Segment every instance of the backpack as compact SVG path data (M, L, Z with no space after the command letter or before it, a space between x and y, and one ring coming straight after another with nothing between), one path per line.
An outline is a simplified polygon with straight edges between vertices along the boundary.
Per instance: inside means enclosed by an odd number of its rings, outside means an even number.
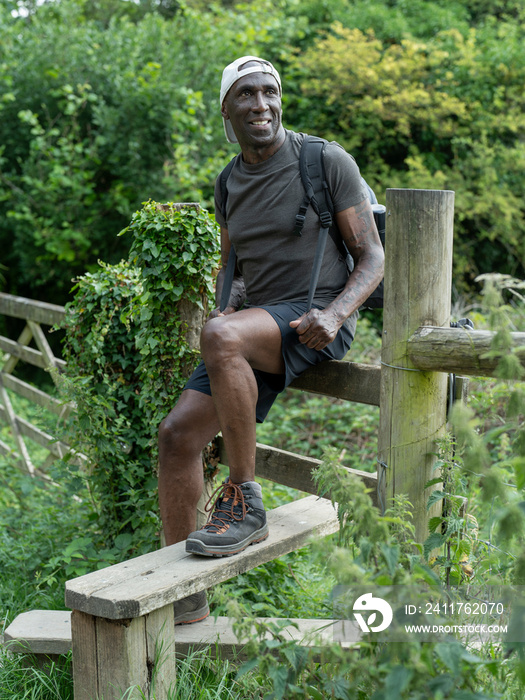
M310 280L307 308L311 307L322 263L327 234L331 237L346 264L350 275L354 266L353 260L346 247L343 240L333 222L334 209L325 176L323 156L327 140L312 136L306 136L301 148L299 166L302 183L305 191L305 195L296 217L293 235L301 236L307 210L310 204L318 215L321 223L316 253ZM362 182L366 187L383 247L385 243L385 230L386 208L378 204L374 192L362 177ZM230 296L236 261L236 255L232 245L229 255L220 302L221 312L226 307ZM221 210L226 221L227 181L235 161L234 157L219 175L222 205ZM362 308L383 308L383 280L363 305Z

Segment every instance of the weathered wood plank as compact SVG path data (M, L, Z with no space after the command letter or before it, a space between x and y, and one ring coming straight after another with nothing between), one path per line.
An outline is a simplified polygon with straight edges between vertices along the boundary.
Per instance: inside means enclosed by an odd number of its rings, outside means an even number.
M29 454L21 433L18 422L17 417L3 383L3 376L0 372L0 413L6 417L17 446L18 457L26 471L30 474L34 474L35 469L30 458Z
M27 399L33 403L47 409L54 414L60 417L67 417L75 408L73 404L69 403L65 403L41 390L11 375L2 373L4 384L6 388Z
M7 628L4 633L4 641L9 644L10 651L17 652L30 652L36 654L66 654L71 648L71 611L51 611L33 610L20 614Z
M133 688L132 692L125 697L130 699L151 698L158 700L168 700L168 688L175 683L175 657L173 653L166 654L161 667L158 655L149 659L147 630L148 616L129 620L108 620L73 611L71 618L75 700L92 700L97 697L106 700L121 700L128 689ZM173 648L173 614L171 610L171 624L170 629L171 645ZM150 638L150 645L153 655L157 646L156 641ZM152 624L151 633L155 634L155 628L161 625ZM158 611L155 621L159 622L162 611ZM162 628L167 629L169 625L163 624ZM155 678L156 682L154 689L152 682Z
M0 454L14 456L15 454L15 450L1 440L0 441Z
M47 369L49 364L40 351L34 349L26 346L23 346L16 342L2 336L0 336L0 349L19 359L41 368L43 369ZM64 369L66 364L62 359L55 358L53 364L59 369Z
M304 456L259 443L256 443L256 476L308 493L317 495L318 490L311 473L321 464L321 460ZM348 472L362 479L370 490L370 495L375 506L377 503L377 473L373 473L342 467ZM219 458L221 463L227 466L229 462L222 437L218 435L216 439L219 449Z
M227 558L217 558L200 557L186 553L184 541L162 549L87 575L66 583L66 605L70 608L111 619L117 619L141 616L186 596L214 585L305 545L312 536L322 537L338 530L337 515L331 502L311 496L280 507L268 513L269 537L263 542L247 548L243 553Z
M45 365L48 370L58 367L57 360L40 325L30 320L29 319L28 324L31 330L37 346L45 360ZM56 386L57 384L56 372L49 372L52 380Z
M173 631L173 623L165 623L163 609L150 614L146 619L148 646L148 663L155 660L158 651L162 662L162 653L175 654L177 658L188 655L192 650L210 647L211 656L229 659L242 659L243 644L239 642L233 630L233 619L222 616L211 616L198 624L177 626ZM71 619L72 613L68 611L33 610L19 615L5 631L4 637L10 651L15 653L52 654L66 654L72 647ZM334 625L338 624L339 620L289 618L291 625L284 627L282 633L284 637L294 640L300 645L307 646L322 642L330 643L334 641ZM257 618L255 622L276 623L284 622L285 618ZM173 615L173 606L169 606L168 614Z
M0 313L13 317L20 318L33 321L37 323L42 323L50 326L61 323L65 316L65 311L64 307L44 302L32 300L27 298L0 293Z
M175 687L176 677L176 649L174 631L174 606L170 604L163 608L153 611L145 617L145 630L147 665L150 670L148 681L149 685L148 690L151 698L155 700L168 700ZM191 627L193 625L182 625Z
M293 382L290 386L294 389L321 394L354 402L379 406L380 394L380 378L381 370L379 366L335 360L323 362L308 370Z
M180 625L175 628L176 647L177 657L187 656L192 650L210 648L210 656L239 661L247 660L246 654L242 654L245 643L239 641L233 630L233 619L220 616L216 619L211 616L195 625ZM325 643L330 644L334 642L334 628L339 621L333 620L289 618L290 625L282 628L282 634L285 639L295 640L298 645L307 647ZM282 618L257 618L257 621L268 623L281 623L286 620ZM264 638L271 638L269 631Z
M97 617L95 621L96 636L97 668L99 696L107 700L121 700L127 689L133 686L138 686L149 699L148 684L147 650L145 634L145 618L139 618L128 620L109 620ZM136 692L129 697L138 700L140 694Z
M29 438L41 446L47 449L56 456L61 458L71 449L66 445L58 441L49 434L38 428L19 416L13 414L13 422L19 435ZM8 412L4 406L0 405L0 419L10 424Z
M97 660L96 617L74 610L71 615L73 677L74 681L74 700L92 700L99 697Z
M493 376L499 359L485 356L491 350L491 344L495 334L491 331L473 330L465 328L457 328L424 326L417 329L409 339L407 345L409 357L415 367L422 370L457 373L472 376ZM517 356L525 369L525 332L513 332L511 335Z
M15 423L21 436L28 437L34 442L45 448L55 457L60 459L70 452L73 454L72 463L85 467L88 461L86 456L78 452L72 451L70 446L58 440L49 434L38 428L19 416L15 416ZM0 419L9 424L7 413L4 407L0 404Z
M32 332L28 324L26 324L17 340L17 344L21 346L28 346L32 339ZM19 358L15 356L9 354L1 370L5 374L10 374L19 362Z

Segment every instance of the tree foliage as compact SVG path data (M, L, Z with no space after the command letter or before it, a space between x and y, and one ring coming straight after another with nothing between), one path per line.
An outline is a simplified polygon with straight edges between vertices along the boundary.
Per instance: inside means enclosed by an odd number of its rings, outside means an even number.
M279 41L268 31L255 32L264 8L251 9L242 21L232 23L232 13L219 7L205 17L189 8L168 20L155 11L135 20L116 14L107 23L86 0L67 0L42 6L27 19L14 19L0 5L0 144L0 238L6 251L5 262L8 266L8 290L63 303L73 276L95 270L98 258L112 263L127 255L127 240L115 237L143 201L197 201L206 206L211 201L215 175L228 159L218 106L218 87L222 67L236 52L265 51L264 45ZM282 26L282 35L293 34L293 25Z
M455 29L442 31L426 42L412 37L392 44L381 40L371 31L365 32L335 24L327 34L296 59L293 69L299 89L290 99L289 111L300 128L314 130L338 141L354 154L366 177L381 194L387 186L426 189L453 189L456 193L456 278L471 282L475 274L494 270L520 272L525 259L523 193L524 151L523 136L525 101L521 86L525 78L525 57L522 50L524 27L510 22L469 31L464 35ZM311 111L311 105L314 100L324 108Z
M97 258L112 263L127 255L127 241L115 236L143 201L195 201L211 206L214 178L235 150L224 141L218 101L221 68L238 55L256 53L275 61L284 79L284 125L338 140L354 154L363 172L382 196L387 187L446 188L456 190L456 282L465 289L479 273L496 271L522 277L525 257L523 204L525 37L525 13L520 0L350 0L281 0L277 3L206 4L196 0L155 0L96 2L64 0L41 4L3 0L0 4L0 228L7 291L64 303L73 276L96 269ZM27 17L11 12L24 7Z

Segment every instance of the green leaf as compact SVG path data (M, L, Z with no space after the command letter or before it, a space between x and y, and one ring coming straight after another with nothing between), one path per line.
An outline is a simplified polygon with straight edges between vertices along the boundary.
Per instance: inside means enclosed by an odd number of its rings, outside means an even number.
M443 479L442 477L438 477L428 481L424 486L423 488L426 489L434 485L443 483Z
M236 679L238 679L258 666L260 662L260 658L253 658L242 664L238 670L236 675Z
M424 541L424 554L427 559L433 550L441 548L447 540L447 536L439 533L433 533Z
M431 533L435 531L445 520L442 516L435 516L431 518L430 517L428 524L428 529Z
M414 673L414 669L404 666L395 666L385 679L385 691L387 700L401 700L402 694L407 688Z
M447 496L446 492L436 490L431 493L427 502L427 510L431 510L430 509L433 505L441 500Z
M381 546L381 552L386 563L389 571L392 576L394 576L397 566L399 561L400 549L398 545L390 546L383 544Z
M462 645L456 642L440 642L435 645L435 651L437 655L446 667L448 669L456 676L459 674L461 661L464 651L464 649Z

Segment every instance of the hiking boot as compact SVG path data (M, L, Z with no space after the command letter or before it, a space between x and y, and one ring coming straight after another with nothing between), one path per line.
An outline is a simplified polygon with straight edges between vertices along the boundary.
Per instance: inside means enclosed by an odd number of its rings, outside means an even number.
M185 624L189 624L200 621L209 616L210 612L207 600L206 591L200 591L200 592L190 595L174 603L174 625Z
M186 551L195 554L218 557L234 555L244 550L248 545L256 543L268 538L268 527L266 521L266 515L262 501L262 493L261 486L253 481L235 484L228 479L212 494L206 506L206 511L211 511L208 521L204 527L197 531L190 533L186 541ZM212 500L216 494L218 494L213 506L209 506Z

